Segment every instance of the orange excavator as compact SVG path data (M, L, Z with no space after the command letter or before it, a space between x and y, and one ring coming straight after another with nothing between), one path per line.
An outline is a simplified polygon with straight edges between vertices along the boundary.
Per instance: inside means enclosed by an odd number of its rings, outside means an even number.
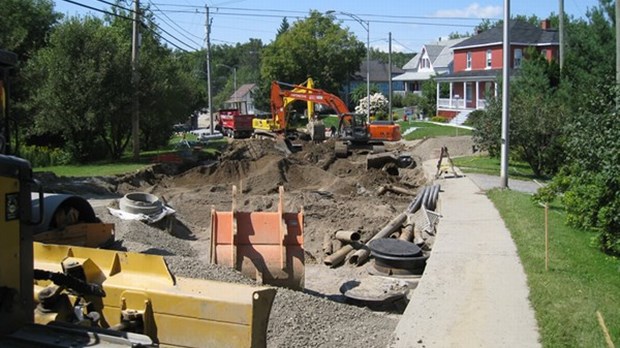
M285 100L296 100L307 101L327 106L335 110L339 117L338 127L333 135L337 140L335 151L337 156L346 158L350 146L358 148L365 148L382 145L384 141L396 141L401 140L400 127L392 122L379 121L368 124L365 115L350 113L345 103L335 95L320 89L295 85L273 80L271 88L271 106L272 116L280 130L286 130L288 121ZM308 124L308 132L313 140L325 140L325 125L316 117L310 117ZM282 89L286 87L291 89Z

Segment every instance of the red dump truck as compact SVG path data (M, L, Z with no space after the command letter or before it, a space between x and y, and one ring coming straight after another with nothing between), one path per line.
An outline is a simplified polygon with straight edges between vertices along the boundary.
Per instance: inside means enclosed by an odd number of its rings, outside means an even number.
M219 109L218 126L223 135L233 138L246 138L252 136L253 132L252 121L255 115L247 114L241 114L238 109Z

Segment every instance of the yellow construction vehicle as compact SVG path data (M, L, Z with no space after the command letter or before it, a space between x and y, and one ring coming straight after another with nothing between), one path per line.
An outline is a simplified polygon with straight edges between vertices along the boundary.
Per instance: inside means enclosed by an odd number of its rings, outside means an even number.
M4 153L0 157L0 347L83 347L87 346L136 347L266 347L266 332L270 310L276 292L275 288L251 286L177 277L170 273L164 259L160 256L33 242L32 228L44 214L46 204L39 204L37 214L33 214L31 196L33 189L42 198L42 190L33 179L31 166L27 161ZM14 54L0 50L0 94L2 109L0 121L6 121L8 112L6 70L17 61ZM8 132L5 127L1 150L8 150Z
M290 124L284 118L285 113L277 114L272 111L272 114L267 117L257 117L252 120L255 134L271 135L275 132L284 132ZM298 93L307 93L307 90L314 88L314 84L313 79L309 77L307 80L293 88L291 92ZM299 100L298 98L284 97L280 99L282 104L280 107L285 110L295 101ZM309 100L307 102L307 109L306 114L309 120L314 119L314 102Z

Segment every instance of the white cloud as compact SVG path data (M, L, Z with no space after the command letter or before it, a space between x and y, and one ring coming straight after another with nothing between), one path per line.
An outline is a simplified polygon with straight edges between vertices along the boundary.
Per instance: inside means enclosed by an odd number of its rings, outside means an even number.
M500 16L503 12L503 6L481 6L477 3L473 3L465 8L461 9L453 9L439 10L435 12L434 16L439 17L460 17L483 18L492 18Z

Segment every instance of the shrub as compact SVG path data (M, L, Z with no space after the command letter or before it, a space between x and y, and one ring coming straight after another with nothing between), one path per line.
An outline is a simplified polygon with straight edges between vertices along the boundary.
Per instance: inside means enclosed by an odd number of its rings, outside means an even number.
M71 154L61 149L42 146L24 146L20 147L20 156L29 161L33 167L43 167L61 165L69 164L71 161Z
M448 123L448 118L444 117L446 116L440 116L439 115L431 117L431 121L434 122L444 123Z
M404 106L403 103L403 99L404 101L403 95L399 94L393 94L392 99L392 106L396 108L400 108Z

